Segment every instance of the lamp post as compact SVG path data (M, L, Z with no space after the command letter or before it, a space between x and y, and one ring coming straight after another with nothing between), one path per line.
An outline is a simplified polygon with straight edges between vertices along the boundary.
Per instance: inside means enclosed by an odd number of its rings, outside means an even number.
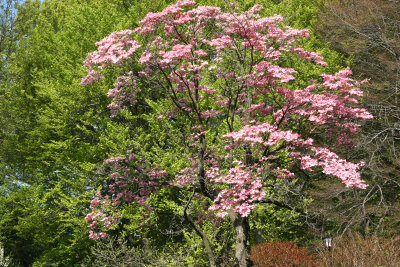
M330 236L326 236L324 239L324 243L325 245L328 249L330 251L332 246L332 242L333 238Z

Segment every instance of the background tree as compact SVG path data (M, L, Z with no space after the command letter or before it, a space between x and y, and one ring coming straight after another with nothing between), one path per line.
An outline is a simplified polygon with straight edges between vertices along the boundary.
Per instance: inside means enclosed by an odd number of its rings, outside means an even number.
M1 2L0 7L0 53L1 57L0 62L1 70L0 79L2 82L5 80L5 76L7 72L7 63L11 54L15 50L16 42L15 19L17 11L15 6L21 1L15 0L5 0Z
M107 33L119 27L117 22L126 23L123 9L110 2L102 1L70 1L68 5L63 1L28 1L17 7L18 12L14 26L16 40L15 49L7 60L7 80L2 84L1 105L1 123L2 123L0 160L2 164L0 237L5 246L6 252L13 256L15 264L26 266L35 263L41 265L61 264L70 266L79 262L87 255L91 242L84 237L88 231L83 219L90 198L92 194L87 194L95 185L92 181L93 171L98 162L103 160L102 154L113 145L106 136L110 131L100 138L102 131L110 121L106 108L106 98L101 90L93 91L82 91L79 83L83 70L81 64L88 51L93 49L95 40L101 38Z
M398 217L399 165L398 159L399 147L399 107L400 53L399 36L400 28L399 19L400 1L378 1L357 0L353 1L324 1L319 18L320 22L319 33L334 48L351 58L351 65L357 77L371 79L365 86L367 93L363 105L374 114L375 119L370 121L363 130L362 138L358 140L355 155L368 158L364 171L366 177L371 185L363 194L355 194L338 188L335 193L327 197L336 199L336 203L330 207L334 209L348 210L347 217L342 223L341 231L352 225L359 225L364 233L386 229L393 229L389 225L396 226L394 217Z

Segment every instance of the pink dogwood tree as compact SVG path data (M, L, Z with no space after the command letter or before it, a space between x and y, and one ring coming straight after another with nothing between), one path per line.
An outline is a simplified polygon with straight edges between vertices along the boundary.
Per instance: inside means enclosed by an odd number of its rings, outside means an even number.
M191 125L186 137L191 140L190 155L184 155L193 164L176 175L163 170L149 167L134 155L112 158L105 160L114 170L110 178L109 188L96 196L91 205L92 211L86 218L91 228L90 237L94 239L107 237L106 232L98 232L116 222L116 216L111 216L105 212L106 208L124 202L146 206L151 211L146 200L162 186L173 186L191 193L190 201L183 207L183 215L203 241L211 267L217 264L208 237L190 217L187 211L193 197L203 197L211 200L208 211L222 218L226 216L231 220L236 232L235 258L238 266L249 266L249 217L256 205L269 202L265 192L266 178L289 179L297 175L297 171L308 172L316 171L339 178L346 186L364 189L367 185L360 178L359 170L362 164L347 161L329 149L329 145L352 147L352 138L360 126L357 121L369 119L373 116L364 109L355 107L362 94L359 83L353 80L349 68L333 74L323 74L303 88L292 88L298 71L284 65L287 58L292 57L323 67L327 65L319 53L307 51L300 46L301 40L309 35L307 30L300 30L282 25L282 16L262 17L258 16L262 6L256 5L246 12L239 13L236 4L231 4L231 12L223 13L220 8L211 6L198 6L192 0L182 0L158 13L148 13L137 29L115 32L97 43L97 50L87 56L84 65L88 67L88 75L81 80L85 86L102 79L102 70L116 65L125 70L107 95L113 100L109 106L112 116L116 116L120 110L135 105L146 88L161 92L171 104L170 109L161 111L159 120L183 120ZM134 38L140 35L142 40L147 40L140 43Z

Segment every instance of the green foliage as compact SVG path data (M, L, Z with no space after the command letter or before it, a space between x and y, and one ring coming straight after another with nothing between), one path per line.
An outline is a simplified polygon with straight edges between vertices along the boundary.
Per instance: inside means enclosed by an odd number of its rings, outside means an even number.
M258 206L253 212L253 217L251 221L251 228L255 230L253 230L253 240L254 242L266 240L270 241L291 240L296 240L296 237L302 235L301 221L298 214L294 211L278 208L274 205L264 205L262 206Z
M62 263L69 266L78 263L80 259L86 255L85 249L92 243L85 237L88 232L86 225L82 218L86 212L87 202L90 201L91 193L82 193L78 196L74 196L70 195L71 190L75 187L79 186L76 181L69 180L57 183L51 190L46 190L41 186L22 186L14 185L13 191L7 190L0 195L0 215L0 230L2 241L6 247L6 251L14 258L13 262L26 266L34 262L46 265L50 263Z
M84 72L82 63L87 53L95 48L95 42L103 38L113 31L136 27L139 21L149 12L155 12L176 1L168 0L151 1L115 0L49 0L45 1L29 0L17 7L18 13L15 22L12 50L4 67L7 74L0 82L0 190L0 242L4 243L6 254L13 258L13 262L22 266L74 266L87 256L93 243L87 239L88 227L83 219L88 210L88 206L95 189L106 185L105 178L108 172L103 166L103 160L110 156L119 156L134 151L152 165L176 174L190 164L182 155L189 155L187 132L191 126L185 118L169 121L160 113L172 104L161 95L157 95L150 90L143 90L145 102L111 119L107 107L109 101L106 96L120 70L116 69L107 73L104 81L93 86L83 88L79 84ZM123 207L121 223L111 231L111 235L122 235L132 246L145 247L143 240L147 240L156 253L165 252L160 258L165 265L173 263L194 266L207 265L202 241L182 219L182 205L191 197L177 190L166 188L149 200L154 211L150 216L142 217L140 208L133 206ZM314 35L312 29L317 11L312 1L266 1L260 2L265 6L262 15L282 14L290 25L300 28L309 27L312 36L304 45L306 49L320 51L330 66L326 68L315 67L311 69L294 58L287 58L285 62L287 66L295 65L300 70L293 88L304 85L309 79L317 77L321 72L337 70L342 64L343 58L330 50ZM252 225L254 238L261 235L261 239L282 240L297 237L298 214L270 205L256 210ZM198 222L199 227L210 237L214 251L222 264L230 261L233 244L233 233L228 221L222 221L218 224L213 222ZM195 199L187 211L194 219L206 208L208 199ZM228 9L224 0L199 1L199 5L216 5ZM207 135L213 143L222 143L221 138L211 126ZM238 1L242 9L253 5L255 1Z
M69 6L63 1L28 1L19 7L15 26L18 37L18 45L8 64L9 77L1 96L2 123L0 161L2 167L1 182L0 234L5 244L6 250L20 265L53 266L72 266L85 257L92 242L87 239L88 229L83 219L93 193L90 189L98 186L92 182L93 171L104 159L106 153L114 148L113 139L118 141L127 138L120 134L120 129L113 131L111 138L103 133L104 128L111 132L119 126L111 121L106 107L108 102L104 92L112 85L105 83L100 87L83 90L79 84L84 71L81 65L87 53L94 48L95 41L102 38L111 31L127 26L119 7L104 1L70 1Z

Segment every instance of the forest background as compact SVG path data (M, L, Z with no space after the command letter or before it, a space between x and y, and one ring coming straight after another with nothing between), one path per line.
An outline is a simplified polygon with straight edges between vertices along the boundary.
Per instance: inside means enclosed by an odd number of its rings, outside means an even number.
M86 69L82 65L87 54L95 49L95 43L114 31L137 28L138 23L147 13L160 11L175 1L88 0L84 1L65 1L61 0L33 1L3 0L1 4L0 37L0 166L0 242L4 248L4 258L9 257L12 266L41 266L108 265L105 261L113 259L133 264L166 265L173 264L207 266L208 262L201 240L182 218L174 192L166 190L151 201L156 210L144 222L138 206L122 206L120 221L108 235L115 242L90 240L88 225L84 218L90 211L89 204L108 175L103 159L124 154L133 146L147 148L153 142L159 144L165 140L152 140L152 131L159 132L155 126L147 132L137 132L137 126L143 120L151 124L153 118L134 110L132 114L110 117L107 92L114 82L112 77L90 88L79 85ZM252 245L268 241L291 241L313 248L324 235L340 236L348 232L359 233L365 238L372 235L378 235L388 238L398 235L399 217L399 142L400 22L400 1L369 1L365 0L343 1L273 0L256 2L263 5L262 16L283 15L285 24L301 29L307 28L311 35L302 45L309 50L320 52L328 64L328 72L333 73L350 65L356 79L371 79L363 88L365 95L362 105L374 115L374 119L364 123L355 143L355 150L335 151L354 161L364 160L366 164L362 170L362 177L369 185L366 190L349 189L334 179L322 179L318 176L289 181L286 189L293 193L281 192L281 206L271 203L254 211L251 236ZM217 229L207 224L202 225L204 231L216 241L212 244L221 265L232 261L233 234L228 223L222 222ZM170 165L177 170L186 164L157 148L149 151L148 157L159 157L162 165ZM304 79L320 74L320 70L298 66L303 69ZM224 1L197 1L201 5L228 7ZM237 1L242 11L254 6L256 1Z

